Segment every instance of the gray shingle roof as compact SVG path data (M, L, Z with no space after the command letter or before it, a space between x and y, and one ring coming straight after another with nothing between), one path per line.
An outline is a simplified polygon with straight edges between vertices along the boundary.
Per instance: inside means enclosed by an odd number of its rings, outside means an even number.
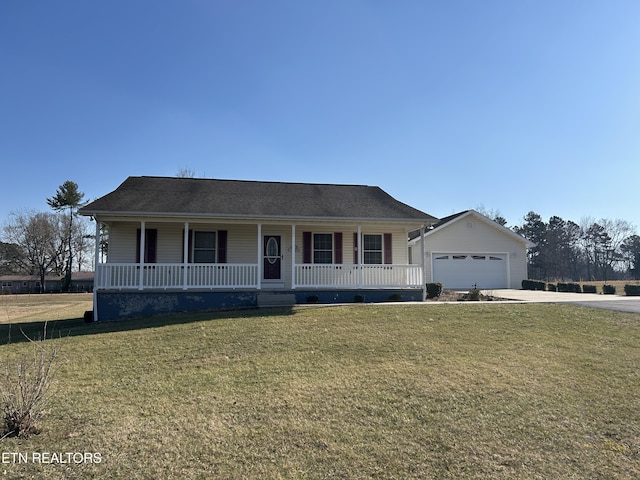
M398 201L376 186L269 182L161 177L128 177L115 191L92 202L80 210L80 214L89 215L111 214L122 215L168 215L213 217L276 218L321 218L433 222L437 220L432 216Z

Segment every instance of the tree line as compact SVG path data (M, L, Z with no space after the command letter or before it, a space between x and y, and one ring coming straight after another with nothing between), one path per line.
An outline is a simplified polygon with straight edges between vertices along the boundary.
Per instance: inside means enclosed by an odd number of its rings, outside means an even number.
M51 211L34 211L12 212L9 219L2 227L3 239L0 243L0 275L18 274L39 276L40 288L44 290L46 277L52 275L63 277L62 291L72 290L72 271L80 271L90 263L95 237L89 233L89 222L78 215L77 211L83 204L84 193L80 192L78 185L74 182L67 180L59 187L53 196L45 199Z
M524 224L511 228L517 233L536 244L528 253L528 276L532 279L548 281L561 280L588 281L628 280L640 278L640 237L636 234L634 226L629 221L605 219L596 220L591 217L583 218L579 224L554 215L546 222L535 211L530 211L524 218Z

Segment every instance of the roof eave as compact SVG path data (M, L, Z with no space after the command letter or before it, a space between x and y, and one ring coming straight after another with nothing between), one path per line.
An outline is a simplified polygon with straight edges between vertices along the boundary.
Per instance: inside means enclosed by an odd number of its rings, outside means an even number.
M260 216L247 214L218 214L196 213L162 212L131 211L127 212L118 211L88 210L84 209L79 212L82 215L96 217L114 217L137 218L141 217L154 218L177 218L200 219L248 220L257 222L262 221L276 221L299 222L309 221L316 222L361 222L411 224L421 225L432 222L434 220L427 216L423 218L371 217L343 217L321 216L296 216L274 215L264 215Z
M469 210L457 216L456 216L449 221L435 228L425 232L425 238L440 231L444 228L461 220L469 216L475 216L479 218L487 220L495 225L490 225L498 230L510 236L515 240L524 243L526 248L532 248L536 246L536 244L507 228L474 210ZM414 239L410 240L409 244L415 244L420 239L420 235Z

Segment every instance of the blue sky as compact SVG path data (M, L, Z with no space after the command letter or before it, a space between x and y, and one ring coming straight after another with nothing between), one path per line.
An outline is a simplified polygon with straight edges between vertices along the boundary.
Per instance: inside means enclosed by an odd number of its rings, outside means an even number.
M640 164L640 2L612 0L495 1L327 0L320 1L108 0L3 0L0 4L0 152L2 193L0 224L15 210L47 210L45 200L67 179L77 182L89 200L113 191L128 175L172 176L186 166L200 177L378 185L400 200L440 218L473 207L497 210L514 226L530 210L579 222L582 217L625 219L640 228L639 190Z

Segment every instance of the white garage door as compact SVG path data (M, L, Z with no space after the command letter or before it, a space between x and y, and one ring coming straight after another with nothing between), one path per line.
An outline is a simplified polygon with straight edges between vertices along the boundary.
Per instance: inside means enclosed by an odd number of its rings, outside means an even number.
M433 259L433 280L442 284L443 288L456 289L469 289L476 285L481 289L507 288L507 266L506 255L494 254L450 254L434 254Z

